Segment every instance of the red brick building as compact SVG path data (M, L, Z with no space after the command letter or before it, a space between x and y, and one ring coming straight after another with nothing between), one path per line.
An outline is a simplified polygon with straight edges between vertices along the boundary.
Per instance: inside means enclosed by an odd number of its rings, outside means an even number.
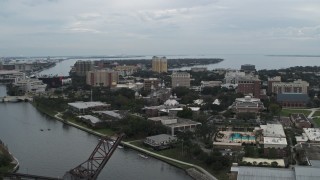
M238 86L237 91L239 93L243 93L245 95L251 95L255 98L260 98L261 80L260 80L256 77L243 77L245 78L241 78L238 82Z

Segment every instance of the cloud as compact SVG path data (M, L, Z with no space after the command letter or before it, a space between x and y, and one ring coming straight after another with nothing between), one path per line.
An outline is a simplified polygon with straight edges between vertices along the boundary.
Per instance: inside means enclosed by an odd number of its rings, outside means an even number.
M294 51L299 51L303 49L304 53L314 53L314 47L320 47L319 35L320 17L320 1L314 0L299 1L295 0L240 0L133 0L14 0L0 0L0 47L7 47L5 52L0 50L0 54L11 55L19 54L19 49L28 49L24 54L36 55L40 52L50 55L61 55L61 48L56 48L62 45L72 52L93 54L104 52L101 47L108 49L108 53L115 54L119 52L127 54L160 54L173 53L182 54L229 53L242 51L242 53L261 52L266 49L270 51L279 51L290 48Z

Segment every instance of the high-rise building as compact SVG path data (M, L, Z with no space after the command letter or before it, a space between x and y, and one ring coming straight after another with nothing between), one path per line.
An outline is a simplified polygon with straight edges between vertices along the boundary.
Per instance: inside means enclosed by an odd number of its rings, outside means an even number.
M96 71L91 71L87 72L86 81L87 84L93 86L94 86L113 87L117 85L118 81L118 72L114 71L102 70L94 70Z
M243 77L239 79L238 80L238 85L237 92L242 93L245 95L250 95L254 97L255 98L260 98L261 90L261 80L260 80L255 76L246 76L248 77Z
M92 71L93 69L93 62L91 61L77 61L74 66L74 68L76 75L81 76L86 76L87 72Z
M165 72L167 72L167 61L166 57L161 57L153 56L152 61L152 71L160 73Z
M281 82L281 76L274 76L276 77L268 78L268 93L272 93L272 88L273 90L272 86L274 82L275 83Z
M173 72L171 76L172 78L172 88L179 87L188 87L189 89L190 85L191 77L189 73L185 72Z

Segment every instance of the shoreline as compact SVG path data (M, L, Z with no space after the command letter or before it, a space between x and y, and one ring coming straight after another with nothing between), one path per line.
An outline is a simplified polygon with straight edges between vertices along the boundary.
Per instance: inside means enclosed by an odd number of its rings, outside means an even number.
M16 165L12 168L8 169L7 173L14 173L19 169L20 165L19 161L18 160L7 148L1 140L0 142L5 152L9 154L12 160L10 163L10 165ZM9 164L8 167L10 167ZM6 167L5 165L4 167Z
M191 178L196 179L195 177L191 175L188 171L190 169L195 169L201 174L205 175L208 179L209 180L217 180L217 178L203 168L194 164L192 164L175 159L166 156L160 155L145 149L139 147L134 145L129 142L123 141L121 141L120 144L131 149L141 152L153 157L154 158L162 161L180 169L184 170L186 174L188 174ZM107 135L95 131L84 127L79 125L65 120L59 117L58 116L59 113L55 114L54 116L47 113L37 107L31 102L30 102L34 108L35 108L40 112L63 123L74 127L84 131L88 133L99 137L103 137ZM178 164L188 166L190 166L190 168L183 168L176 164ZM195 176L197 177L201 176L199 175L200 176Z

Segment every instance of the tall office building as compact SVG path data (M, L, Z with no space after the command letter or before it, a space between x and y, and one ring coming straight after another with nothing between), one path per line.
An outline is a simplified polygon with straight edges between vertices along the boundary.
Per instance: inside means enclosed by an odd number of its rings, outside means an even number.
M152 71L160 73L165 72L167 72L167 61L166 57L161 57L153 56L152 61Z
M92 69L93 71L93 62L91 61L77 61L74 66L75 71L76 75L81 76L86 76L87 72L91 71Z
M94 86L113 87L117 85L118 81L118 72L114 71L100 70L94 70L96 71L91 71L87 72L86 81L87 84L93 86Z
M172 78L172 88L179 87L188 87L189 89L190 85L191 77L189 73L185 72L173 72L171 76Z

